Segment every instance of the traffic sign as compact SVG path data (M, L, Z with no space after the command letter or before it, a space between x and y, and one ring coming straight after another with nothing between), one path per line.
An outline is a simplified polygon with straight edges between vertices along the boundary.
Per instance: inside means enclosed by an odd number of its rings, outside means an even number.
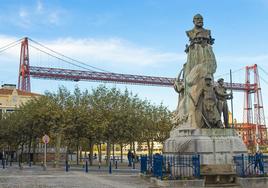
M42 141L46 144L48 144L50 140L50 137L48 135L44 135L42 138Z
M257 138L257 143L260 144L261 143L261 139L259 138Z

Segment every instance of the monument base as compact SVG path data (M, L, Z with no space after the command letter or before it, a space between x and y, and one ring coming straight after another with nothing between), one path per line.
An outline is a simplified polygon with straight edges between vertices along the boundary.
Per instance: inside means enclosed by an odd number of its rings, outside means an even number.
M228 164L233 164L233 156L241 154L247 154L247 149L241 138L239 137L234 129L202 129L184 128L180 127L172 130L170 134L170 138L165 141L163 151L163 155L185 155L200 154L200 161L201 165L212 165L219 164L217 165Z

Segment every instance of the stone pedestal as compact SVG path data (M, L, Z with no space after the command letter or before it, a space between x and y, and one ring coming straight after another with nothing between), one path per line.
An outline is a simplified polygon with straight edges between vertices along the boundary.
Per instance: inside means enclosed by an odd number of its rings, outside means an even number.
M200 160L201 165L215 165L232 164L234 155L242 154L247 154L247 149L241 138L239 137L234 129L200 129L182 128L178 128L170 132L170 138L165 141L163 151L164 155L186 155L199 154L201 161Z

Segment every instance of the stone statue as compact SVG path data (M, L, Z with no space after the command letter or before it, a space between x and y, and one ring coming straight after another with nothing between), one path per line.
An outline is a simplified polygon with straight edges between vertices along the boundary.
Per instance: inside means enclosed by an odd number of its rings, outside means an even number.
M205 83L203 88L198 98L196 105L196 107L200 106L201 109L199 111L201 112L202 120L203 121L200 121L201 128L222 128L221 117L220 119L220 114L217 108L217 100L213 85L212 86L211 80L213 79L209 76L208 76L204 78ZM199 105L198 104L198 103L203 103Z
M221 169L226 173L227 166L229 170L228 173L232 174L233 156L236 155L247 154L247 149L240 136L236 133L235 129L224 129L221 120L221 111L224 114L225 128L228 124L228 110L226 100L233 97L227 93L223 84L223 79L219 80L218 86L214 88L214 74L217 67L216 60L212 48L214 41L209 30L203 28L203 20L202 15L198 14L193 17L194 28L186 32L190 43L186 45L187 61L184 65L174 83L174 90L178 93L179 97L178 105L173 117L173 128L170 133L170 137L164 142L163 149L163 155L170 157L192 156L194 154L199 154L201 167L202 172L212 174L217 177ZM192 171L192 166L188 168ZM178 175L184 175L179 172ZM216 182L219 180L216 177Z
M212 44L214 43L214 39L211 36L210 30L204 29L203 26L203 18L199 13L193 17L194 28L191 30L185 32L189 38L189 45L186 45L187 61L183 68L183 85L183 90L179 91L184 93L179 95L184 97L180 97L176 112L173 120L176 127L181 126L190 126L194 128L202 127L200 123L203 118L200 112L201 106L195 106L195 104L203 90L204 82L204 78L208 76L214 81L213 76L217 68L215 56L212 50ZM199 102L198 105L202 105Z
M229 128L229 124L228 109L227 100L232 98L233 97L231 93L228 94L226 89L223 84L225 79L221 78L217 80L218 84L215 88L215 92L217 97L217 107L220 114L220 115L223 114L225 128Z
M186 33L189 38L190 45L186 45L186 49L185 51L188 55L187 60L187 64L185 72L185 75L190 75L193 69L198 65L205 66L205 75L210 74L211 74L212 77L217 68L216 61L211 45L213 45L214 41L214 40L211 36L211 31L203 28L203 18L200 14L196 14L193 19L193 22L195 26L192 30L186 31Z

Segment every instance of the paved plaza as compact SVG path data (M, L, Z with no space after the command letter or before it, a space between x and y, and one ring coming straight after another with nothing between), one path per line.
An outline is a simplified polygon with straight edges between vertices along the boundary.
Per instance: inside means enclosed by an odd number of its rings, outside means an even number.
M67 172L64 171L64 168L58 169L49 168L44 172L40 166L25 167L21 171L17 166L13 166L5 169L0 168L0 188L79 188L132 188L150 188L157 187L148 180L144 179L139 176L138 170L114 170L112 174L109 174L105 169L98 171L97 169L89 171L89 173L85 173L82 169L74 169Z

